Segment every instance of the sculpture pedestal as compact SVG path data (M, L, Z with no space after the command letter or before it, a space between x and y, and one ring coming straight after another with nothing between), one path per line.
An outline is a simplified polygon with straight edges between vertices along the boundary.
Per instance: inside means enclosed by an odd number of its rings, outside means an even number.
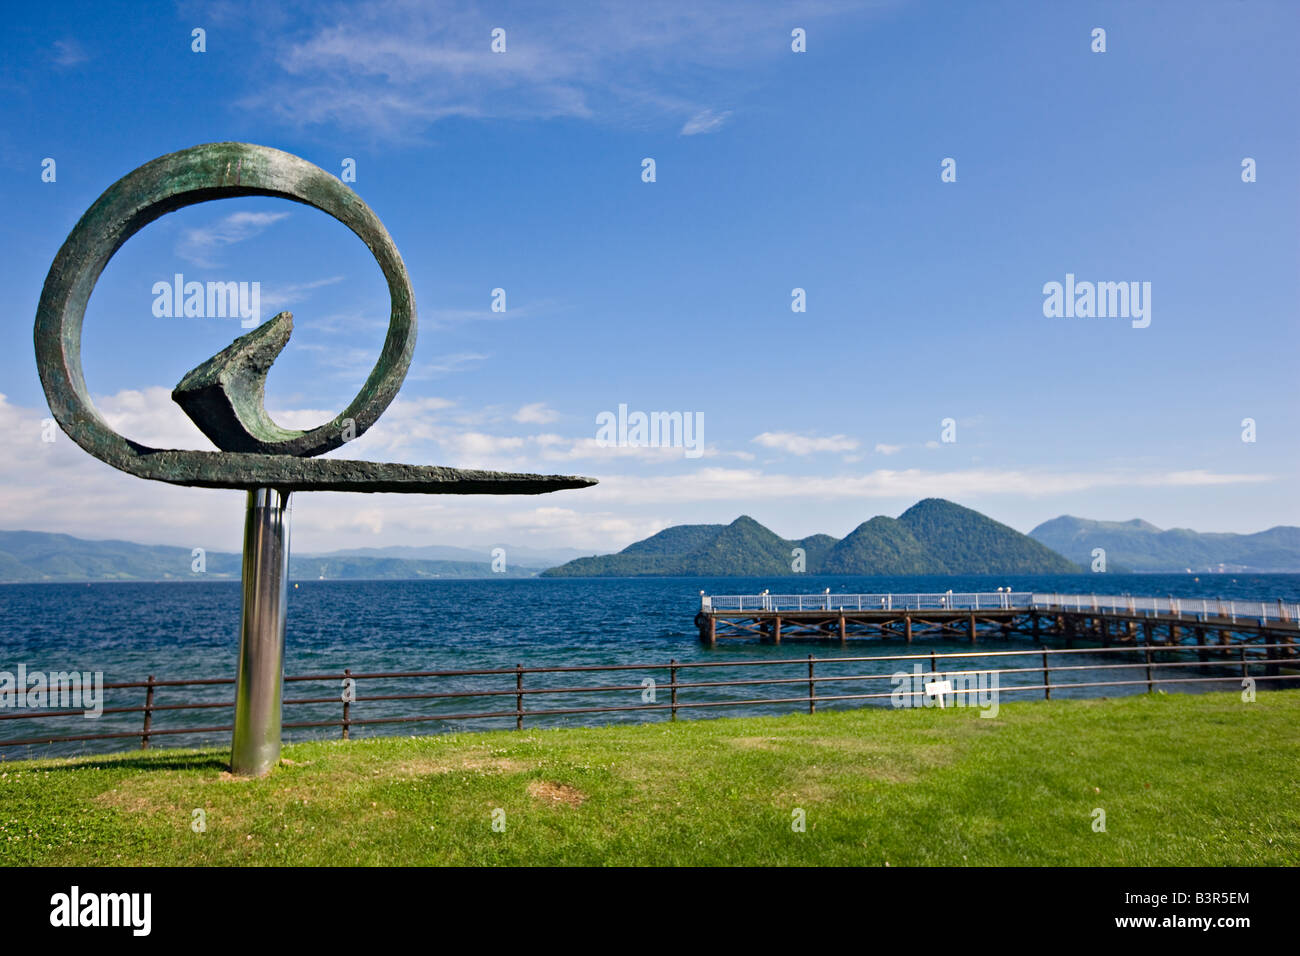
M289 494L275 489L259 488L248 492L243 551L241 633L231 763L231 773L246 776L262 776L278 763L281 747L281 710L289 551Z

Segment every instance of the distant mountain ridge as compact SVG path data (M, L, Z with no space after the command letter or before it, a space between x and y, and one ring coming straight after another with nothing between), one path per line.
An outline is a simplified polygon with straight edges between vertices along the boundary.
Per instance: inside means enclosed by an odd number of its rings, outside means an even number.
M207 550L203 556L204 572L192 571L195 557L190 549L110 540L86 540L67 535L27 531L0 531L0 583L238 579L241 572L241 555ZM490 552L465 551L479 561L385 556L381 554L359 556L344 552L321 555L290 555L290 578L297 580L403 580L469 578L532 577L545 565L541 562L527 566L514 564L512 549L506 548L506 571L492 572Z
M615 554L580 558L543 572L543 577L622 576L796 576L797 549L803 549L803 573L867 575L1025 573L1078 573L1081 568L1036 540L970 509L939 498L920 501L897 518L878 516L863 523L842 540L822 533L799 539L784 539L746 515L727 525L684 525L670 527Z
M1065 515L1045 522L1028 532L1031 537L1086 567L1092 565L1094 549L1101 548L1105 553L1107 570L1145 572L1194 572L1275 573L1300 571L1300 527L1278 526L1254 534L1200 533L1187 529L1163 529L1140 519L1125 521L1098 521Z
M1165 572L1300 573L1300 527L1280 526L1253 534L1199 533L1186 529L1162 529L1144 520L1099 521L1063 516L1044 522L1025 535L972 510L941 499L924 499L895 519L880 515L864 522L841 540L825 534L785 540L747 515L730 523L671 526L614 554L580 557L542 572L547 557L562 559L576 549L514 548L506 544L507 571L492 573L490 550L437 545L355 549L324 554L291 555L290 577L296 580L411 580L550 576L793 576L793 549L802 548L806 573L858 575L1073 573L1090 567L1096 547L1106 550L1107 571ZM33 531L0 531L0 583L239 579L241 561L237 553L206 551L204 573L193 573L191 549L99 540Z
M582 556L586 553L580 549L569 547L539 548L500 543L476 547L463 547L444 545L369 547L346 549L327 553L321 557L345 557L390 558L421 560L444 560L477 563L488 561L493 550L499 547L505 550L509 562L535 569L541 569Z

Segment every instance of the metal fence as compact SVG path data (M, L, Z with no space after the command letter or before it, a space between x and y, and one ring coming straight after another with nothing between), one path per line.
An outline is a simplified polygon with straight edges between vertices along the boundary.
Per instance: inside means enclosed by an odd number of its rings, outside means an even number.
M1300 621L1300 604L1282 601L1245 601L1214 598L1138 597L1127 595L1096 595L1020 592L1007 589L992 592L896 593L874 594L814 594L700 595L702 611L728 612L767 611L976 610L1019 609L1028 610L1104 611L1191 617L1291 622Z
M892 663L925 667L925 682L951 682L954 702L993 683L998 694L1052 694L1087 688L1155 688L1225 683L1240 686L1244 680L1300 682L1300 656L1294 643L1191 646L1140 645L1124 647L920 653L914 654L688 662L397 672L339 672L285 677L285 711L311 706L337 708L336 717L283 722L283 728L337 728L345 740L353 728L509 718L519 730L526 720L592 714L664 713L675 721L680 713L717 708L806 705L810 714L821 704L934 697L933 689L874 689L878 681L898 682L900 672L853 673L854 665ZM139 730L0 739L0 748L137 738L145 749L157 738L230 732L230 701L159 702L158 694L189 688L234 685L234 679L154 680L104 684L103 690L143 693L139 704L103 708L103 714L140 714ZM365 705L397 701L427 702L442 709L395 716L365 716ZM8 721L83 717L81 710L47 710L28 713L0 713L0 728ZM709 680L713 668L753 669L764 674L781 667L796 669L797 674ZM222 723L174 726L164 721L169 714L221 712ZM560 699L587 701L582 695L620 695L638 702L575 706ZM361 686L410 682L410 692L361 694ZM491 679L495 684L470 690L438 689L470 677ZM974 659L997 659L1017 666L965 668ZM702 693L734 688L739 697L699 699ZM1101 655L1104 662L1085 661L1080 655ZM1098 673L1115 679L1073 679ZM776 696L752 696L762 689L776 690ZM465 710L460 701L478 701ZM289 693L305 686L302 697ZM941 670L940 663L958 666Z

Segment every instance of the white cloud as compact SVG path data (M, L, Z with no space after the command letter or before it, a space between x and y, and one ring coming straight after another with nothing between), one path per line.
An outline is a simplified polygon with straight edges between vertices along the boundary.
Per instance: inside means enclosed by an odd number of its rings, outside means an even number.
M852 0L810 0L775 7L704 0L684 0L646 5L615 2L581 4L577 7L514 8L506 18L465 1L432 5L414 0L391 0L345 10L326 4L306 9L309 22L305 29L265 30L268 59L257 88L240 105L301 125L329 124L389 139L416 139L431 125L450 117L536 119L563 117L644 125L646 121L679 123L684 136L714 130L728 117L698 100L696 79L707 71L711 99L740 96L758 85L755 67L787 57L790 22L811 23L860 13L885 4ZM232 7L212 15L226 18L231 29L248 28L247 18ZM492 28L506 29L506 52L494 53L490 48Z
M845 502L844 511L858 512L851 503L879 499L909 502L931 495L962 501L994 497L1010 502L1039 500L1044 508L1067 510L1084 493L1134 489L1223 489L1231 496L1279 479L1269 473L1225 473L1202 469L1152 469L1074 470L1039 468L880 469L865 473L806 475L682 461L680 449L624 449L595 447L595 440L554 434L496 435L482 428L464 429L456 420L480 417L446 398L401 396L369 432L330 455L336 457L541 471L547 463L591 460L599 486L538 498L526 497L301 494L295 497L295 550L305 552L371 545L436 543L475 544L491 540L610 551L684 520L724 521L743 510L795 519L817 503ZM91 457L59 430L51 444L40 440L48 410L13 406L0 394L0 431L9 437L0 464L0 527L234 551L240 547L243 501L241 493L177 487L128 476ZM101 416L124 435L157 447L211 447L160 386L95 397ZM273 419L287 427L309 427L333 417L331 410L272 409ZM622 474L609 474L599 463L623 462Z
M171 390L163 387L152 386L139 390L122 390L110 396L96 396L92 399L101 416L114 430L130 439L155 448L186 448L212 451L215 447L171 398Z
M709 133L720 129L731 115L731 111L716 112L710 109L705 109L691 117L682 127L679 135L688 136Z
M305 300L317 289L339 283L345 278L340 275L302 283L270 284L263 283L260 287L260 303L263 317L270 317L284 310L289 306Z
M545 403L540 402L523 405L512 417L517 422L529 424L546 424L557 420L560 416L556 411L547 407Z
M902 450L902 445L893 445L882 443L877 443L874 448L874 452L887 456L895 454Z
M507 308L503 311L493 311L491 307L476 309L455 309L445 308L429 310L421 313L422 320L426 319L434 325L443 327L465 322L477 322L486 321L497 322L512 319L531 318L554 310L557 303L546 300L532 302L521 305L510 304L507 296Z
M1276 476L1254 473L1223 474L1203 470L1163 471L1056 472L1044 470L967 469L942 472L917 469L878 470L862 475L815 476L768 473L755 469L733 469L713 467L673 476L601 476L601 484L589 493L605 502L645 503L719 500L816 499L824 500L889 498L918 499L928 497L967 498L983 495L1012 495L1032 498L1077 493L1089 490L1130 487L1199 487L1272 482Z
M855 450L859 447L859 442L844 435L837 435L821 438L786 432L764 432L750 440L764 447L786 451L791 454L802 456L818 452L847 452Z
M223 248L257 236L270 226L288 217L288 211L279 213L243 211L229 214L206 227L195 227L184 229L175 252L182 259L205 268L215 268L218 264L214 256Z
M472 352L460 352L436 356L426 359L420 359L413 363L407 377L408 381L426 380L464 371L489 358L487 354ZM370 361L373 366L373 356Z
M60 67L69 67L77 65L88 60L89 56L81 45L75 39L65 39L54 41L53 61Z
M321 365L329 368L335 377L363 381L371 372L379 356L378 350L353 346L332 345L291 339L288 348L314 353ZM483 353L461 352L424 357L417 354L408 371L405 382L426 381L464 371L489 357Z

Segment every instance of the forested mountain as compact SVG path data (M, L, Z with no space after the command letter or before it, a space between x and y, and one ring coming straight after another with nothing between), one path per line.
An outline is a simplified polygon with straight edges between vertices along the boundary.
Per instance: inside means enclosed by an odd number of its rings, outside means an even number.
M649 575L711 576L777 576L799 574L799 549L803 549L802 572L818 574L875 575L1021 573L1071 573L1081 569L1042 544L975 511L941 499L925 499L896 519L880 516L865 522L842 540L821 533L801 539L783 539L747 515L727 525L686 525L670 527L615 554L580 558L544 572L544 576L626 576Z
M1043 523L1030 532L1031 537L1077 562L1090 566L1094 548L1105 550L1107 570L1149 572L1295 572L1300 571L1300 527L1280 526L1252 534L1200 533L1187 529L1164 530L1144 520L1114 521L1089 520L1066 515Z

